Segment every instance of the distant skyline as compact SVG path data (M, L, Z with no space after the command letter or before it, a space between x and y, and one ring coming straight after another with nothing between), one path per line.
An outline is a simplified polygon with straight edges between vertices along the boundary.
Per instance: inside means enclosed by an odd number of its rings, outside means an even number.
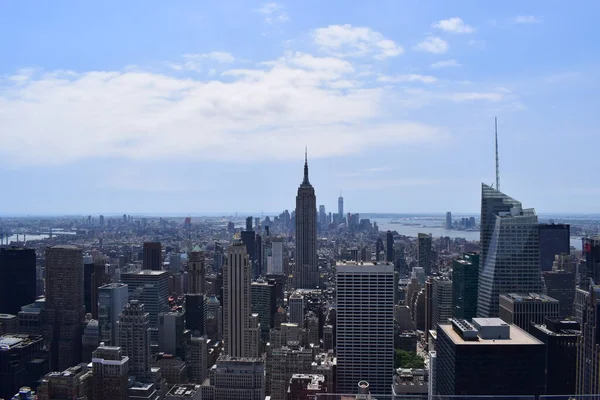
M92 3L65 0L51 3L0 2L0 175L2 179L0 215L176 214L223 213L234 214L236 209L293 210L296 190L302 179L305 144L318 206L323 203L329 212L337 212L337 197L342 190L346 212L478 214L482 184L495 182L494 117L498 117L501 191L542 213L600 213L600 188L595 172L599 142L596 111L600 108L600 53L594 35L600 2L580 2L516 1L402 2L386 0L374 3L340 1L266 2L231 0L216 2L108 1Z

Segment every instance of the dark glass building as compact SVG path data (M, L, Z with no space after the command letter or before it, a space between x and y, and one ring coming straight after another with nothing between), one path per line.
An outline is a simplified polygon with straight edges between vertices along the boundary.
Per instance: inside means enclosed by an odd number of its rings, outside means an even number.
M391 231L387 231L386 236L386 261L390 262L394 262L395 261L394 256L394 239L393 234Z
M159 271L162 270L162 253L161 242L145 242L143 245L143 269Z
M0 313L4 313L17 315L21 307L32 303L36 300L36 257L35 250L31 249L11 246L13 247L0 247Z
M195 336L201 336L205 334L206 304L205 294L185 294L185 328L193 332Z
M577 343L580 332L579 325L576 321L566 320L562 320L546 319L544 324L533 324L531 330L531 334L546 345L545 353L546 367L546 380L544 393L548 395L571 395L575 393L576 387L577 353Z
M538 228L539 232L540 267L542 271L550 271L551 269L556 255L563 254L570 254L570 225L566 224L540 224Z
M86 313L92 313L92 278L94 271L94 263L84 263L84 304Z
M48 372L48 358L47 353L44 349L43 338L37 335L9 334L0 337L0 398L11 399L19 390L23 386L35 387L37 382L42 376Z
M516 326L507 324L498 318L474 318L472 324L464 320L451 320L451 324L438 324L435 361L434 363L435 395L448 395L515 396L521 395L534 396L544 394L545 374L545 347L543 343Z
M552 271L543 271L542 276L546 290L547 295L559 301L559 316L562 318L568 317L573 315L573 310L576 286L576 276L573 271L559 270L554 270Z
M453 260L452 279L453 305L453 315L455 318L471 320L472 318L476 317L477 311L478 281L479 273L479 254L473 253L464 253L462 259Z

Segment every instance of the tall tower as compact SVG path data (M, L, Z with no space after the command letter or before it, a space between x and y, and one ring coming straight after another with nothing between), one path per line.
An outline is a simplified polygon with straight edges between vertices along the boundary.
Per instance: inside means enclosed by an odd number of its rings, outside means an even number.
M83 286L84 281L83 270L83 257L82 250L75 246L69 245L60 245L46 249L46 299L44 311L44 326L43 330L46 342L50 345L50 369L54 371L66 369L79 363L81 359L82 335L82 328L85 317L85 312Z
M135 376L139 380L143 381L150 377L150 358L151 354L150 349L150 325L149 314L145 311L144 306L137 300L131 300L126 306L120 315L119 328L119 344L123 351L124 355L129 358L129 368L130 374Z
M340 223L343 220L344 216L344 200L340 192L340 195L338 199L338 213Z
M123 354L121 347L107 346L102 342L99 347L92 353L92 367L93 395L95 400L105 400L122 399L127 398L129 363L129 358Z
M206 294L206 268L205 257L204 253L199 246L195 246L193 250L191 251L188 266L189 264L188 270L190 282L190 286L189 293L202 294Z
M14 247L0 248L0 313L16 314L20 311L21 307L34 302L36 298L36 255L34 249Z
M487 185L482 184L481 238L482 260L479 275L478 298L478 317L498 317L499 307L499 295L509 293L541 293L543 289L539 259L539 242L538 219L534 209L523 209L521 203Z
M251 303L251 277L252 271L245 245L241 242L235 242L229 246L226 262L223 268L223 319L224 353L232 357L247 357L250 351L249 347L251 345L248 335L250 325Z
M373 395L389 394L392 383L394 367L394 292L395 288L394 265L388 262L366 263L347 262L337 264L337 328L336 332L337 342L337 390L341 393L353 393L358 381L365 380L369 382Z
M319 281L316 244L317 234L317 225L316 198L314 189L309 180L307 157L305 153L304 178L298 189L296 200L296 211L295 215L296 225L296 260L293 276L294 288L300 288L313 289L318 287Z

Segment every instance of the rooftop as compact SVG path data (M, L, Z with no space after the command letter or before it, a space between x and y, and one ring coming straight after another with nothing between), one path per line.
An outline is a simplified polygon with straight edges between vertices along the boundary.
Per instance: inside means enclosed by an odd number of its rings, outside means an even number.
M509 339L484 339L480 337L476 340L464 340L453 328L451 324L440 324L439 327L450 339L455 345L475 346L498 345L508 346L513 345L543 345L543 343L515 325L509 325ZM498 320L497 318L474 318L479 322L481 326L493 327L497 326Z
M200 386L193 384L179 384L172 387L170 391L168 392L167 396L190 397L190 398L194 397L198 390L200 390Z
M170 272L163 270L157 271L159 270L140 270L138 271L130 272L122 274L122 276L131 275L146 276L148 275L155 276L167 274Z
M0 337L0 351L4 351L9 350L16 347L24 347L34 342L42 340L41 336L21 334L6 334Z
M514 302L558 302L558 300L544 294L530 293L521 293L523 294L515 293L507 293L509 294L500 295Z
M81 249L77 246L73 245L68 245L64 244L66 245L57 245L50 247L53 249L60 249L75 250L79 250Z

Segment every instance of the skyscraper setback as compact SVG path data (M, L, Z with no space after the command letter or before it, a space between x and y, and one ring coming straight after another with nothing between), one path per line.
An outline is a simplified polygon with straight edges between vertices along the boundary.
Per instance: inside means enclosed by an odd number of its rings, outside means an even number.
M534 209L523 209L520 202L487 185L482 184L481 229L480 233L482 267L480 267L478 293L478 317L493 317L498 316L499 304L499 295L509 293L541 293L543 289L539 259L539 242L538 219Z
M309 180L309 175L307 159L305 154L304 177L303 181L299 187L296 199L296 211L295 215L296 223L296 259L293 277L294 288L300 288L313 289L318 287L319 279L316 244L317 232L316 198L314 189Z

